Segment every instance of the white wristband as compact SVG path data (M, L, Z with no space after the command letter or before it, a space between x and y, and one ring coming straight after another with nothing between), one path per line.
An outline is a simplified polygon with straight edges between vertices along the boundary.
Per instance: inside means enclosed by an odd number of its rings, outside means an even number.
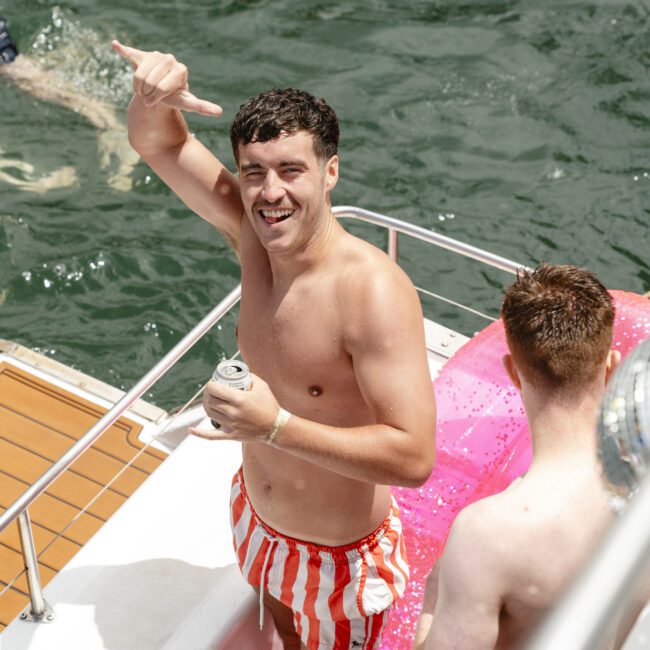
M268 444L273 445L277 437L284 427L291 416L291 413L282 408L280 408L272 427L265 439Z

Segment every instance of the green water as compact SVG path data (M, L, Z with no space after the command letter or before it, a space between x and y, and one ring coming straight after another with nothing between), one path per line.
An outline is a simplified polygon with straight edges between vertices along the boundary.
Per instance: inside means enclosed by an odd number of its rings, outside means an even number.
M193 132L231 165L228 124L241 102L268 87L295 85L327 98L341 117L341 178L333 203L356 205L402 218L529 265L544 261L579 264L596 271L608 287L643 292L650 290L650 41L649 3L542 1L411 2L180 1L155 2L18 0L0 4L21 49L42 62L54 81L73 85L79 93L112 104L122 119L130 94L127 68L109 50L112 36L140 48L172 51L190 67L192 91L225 107L222 119L188 118ZM123 178L133 189L123 192L108 180L120 165L116 157L104 162L97 129L71 110L32 98L1 77L2 119L0 126L0 313L0 337L15 340L120 387L128 388L238 281L238 267L232 254L210 227L192 214L140 162ZM402 244L402 262L420 284L494 316L507 275L417 244ZM223 351L233 352L232 319L203 342L149 397L168 408L187 399L208 375ZM475 319L426 299L427 313L468 334L483 325ZM69 185L38 194L26 185L66 167L74 169Z

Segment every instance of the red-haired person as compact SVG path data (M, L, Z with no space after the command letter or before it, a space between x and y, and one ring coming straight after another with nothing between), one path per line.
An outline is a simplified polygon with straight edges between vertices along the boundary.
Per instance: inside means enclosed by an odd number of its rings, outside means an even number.
M469 505L455 519L442 557L429 576L414 646L419 650L484 650L518 648L590 556L613 517L604 488L597 453L596 421L606 383L621 354L610 350L615 311L609 293L592 273L572 266L543 264L531 272L523 272L506 291L501 310L509 352L503 359L512 383L521 391L532 439L533 461L527 473L502 492Z

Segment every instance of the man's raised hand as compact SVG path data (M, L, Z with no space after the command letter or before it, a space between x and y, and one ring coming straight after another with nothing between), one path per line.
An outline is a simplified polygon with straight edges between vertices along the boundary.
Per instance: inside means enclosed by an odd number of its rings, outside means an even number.
M193 112L212 117L219 117L222 113L222 108L218 105L198 98L189 92L188 75L187 67L176 60L173 55L156 52L147 52L123 45L118 40L112 40L112 48L130 63L134 69L133 86L135 94L139 95L146 106L153 106L158 103L183 111Z

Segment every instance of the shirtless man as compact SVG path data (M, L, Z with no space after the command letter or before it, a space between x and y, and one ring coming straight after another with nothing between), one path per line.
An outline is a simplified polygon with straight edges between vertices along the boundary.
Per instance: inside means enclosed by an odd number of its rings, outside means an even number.
M574 267L543 265L532 272L522 273L506 292L501 311L510 353L504 357L505 367L514 385L521 391L532 439L533 461L527 473L503 492L467 506L454 521L444 553L429 577L414 646L419 650L483 650L516 648L555 602L596 546L613 517L606 498L597 457L596 419L606 382L621 354L610 350L614 313L611 297L592 273Z
M389 608L404 591L407 574L397 509L391 498L389 485L419 486L428 478L434 461L435 405L425 350L421 308L414 288L404 273L383 252L345 232L331 213L330 193L338 182L338 121L326 102L294 89L265 92L242 106L230 130L239 175L232 174L188 132L181 110L217 117L222 109L189 93L187 69L171 55L133 49L114 41L113 48L134 66L134 95L127 114L131 144L187 205L229 239L240 261L242 289L238 338L240 349L254 376L251 390L244 393L210 381L203 401L208 415L222 426L192 432L213 440L236 439L243 443L243 469L234 478L231 499L235 545L243 574L253 586L261 590L287 648L375 648Z

